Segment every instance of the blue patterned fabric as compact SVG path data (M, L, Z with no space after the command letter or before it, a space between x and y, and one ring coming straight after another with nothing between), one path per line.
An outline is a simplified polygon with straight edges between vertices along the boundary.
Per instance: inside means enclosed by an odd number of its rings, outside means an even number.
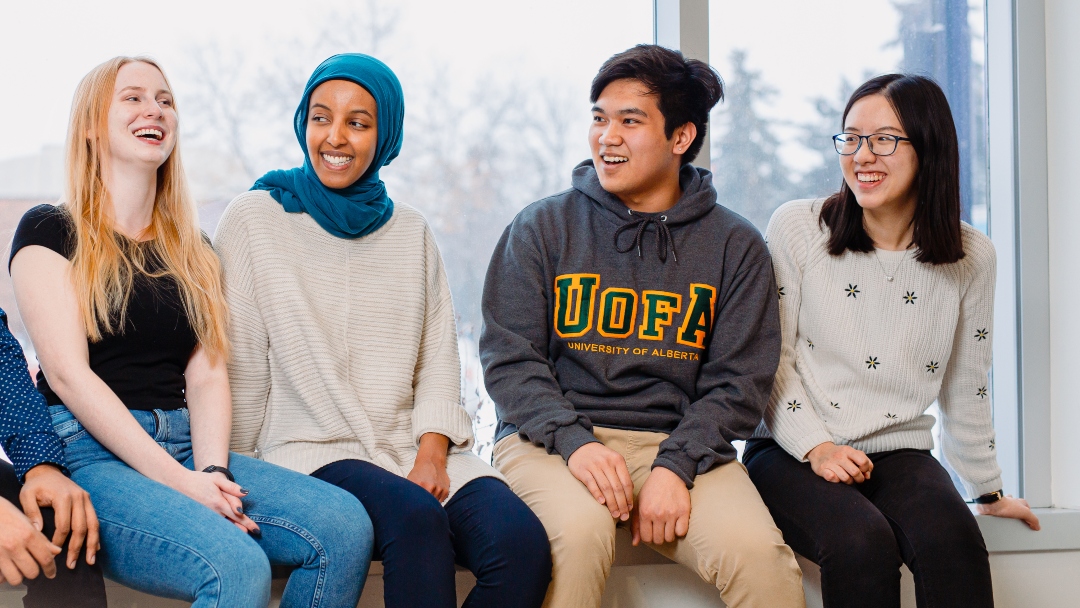
M304 166L287 170L270 171L256 181L251 190L266 190L290 213L307 213L331 234L343 238L359 238L376 230L389 220L393 212L393 205L379 176L379 170L390 163L400 152L403 139L404 102L401 86L394 72L379 60L363 54L340 54L325 60L310 77L294 117L294 130L305 157ZM377 145L372 163L357 181L344 189L331 189L322 184L313 168L306 144L307 119L311 93L321 84L330 80L346 80L360 85L375 98L377 109Z
M0 309L0 396L0 444L10 459L21 482L28 471L39 464L48 463L57 465L67 474L65 456L61 442L51 423L44 398L36 389L29 375L23 350L8 328L6 312Z

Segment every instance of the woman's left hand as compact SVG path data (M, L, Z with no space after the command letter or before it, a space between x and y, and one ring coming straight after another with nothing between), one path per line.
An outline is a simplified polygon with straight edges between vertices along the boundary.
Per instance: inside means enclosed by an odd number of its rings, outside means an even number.
M1010 495L1004 497L993 503L976 505L977 510L980 514L1001 517L1019 519L1028 525L1031 529L1036 531L1040 530L1040 524L1038 518L1032 511L1027 501L1019 498L1015 498Z
M449 494L450 481L446 469L446 463L449 444L449 440L446 436L435 433L425 433L421 438L418 452L413 469L409 472L407 479L417 484L430 493L441 502L446 499Z

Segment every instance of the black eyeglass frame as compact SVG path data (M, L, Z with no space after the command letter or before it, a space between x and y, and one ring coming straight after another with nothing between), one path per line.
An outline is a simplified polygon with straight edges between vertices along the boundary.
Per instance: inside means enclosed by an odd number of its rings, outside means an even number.
M895 153L900 141L911 141L910 138L884 133L874 133L867 135L859 135L852 133L840 133L833 136L834 148L839 156L851 156L857 153L866 140L870 152L876 156L889 156ZM873 146L870 142L870 138L876 136L883 136L894 139L894 146L892 151L886 154L880 154L874 151ZM849 153L844 153L836 146L843 143L840 137L849 137L856 136L859 140L855 150Z

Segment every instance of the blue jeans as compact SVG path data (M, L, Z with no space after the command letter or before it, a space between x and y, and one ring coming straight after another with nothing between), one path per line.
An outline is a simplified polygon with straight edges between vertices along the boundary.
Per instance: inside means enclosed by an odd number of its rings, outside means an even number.
M220 515L188 497L135 471L95 440L64 406L51 406L52 424L63 442L72 479L90 494L101 524L101 564L106 576L127 586L151 594L193 602L193 608L265 608L270 598L271 565L295 566L282 597L281 607L355 608L366 577L373 545L373 529L363 506L350 494L304 475L251 458L231 453L228 465L238 483L250 492L243 500L244 512L261 527L261 537L250 536ZM130 412L150 436L177 461L191 470L193 463L188 410Z
M359 498L371 516L375 534L375 556L382 561L384 572L384 603L386 608L455 608L456 604L454 562L472 571L478 581L461 608L541 608L551 577L551 554L546 532L536 515L500 480L488 477L474 479L458 490L445 507L419 485L370 463L357 460L343 460L329 464L314 472L313 476L343 488Z

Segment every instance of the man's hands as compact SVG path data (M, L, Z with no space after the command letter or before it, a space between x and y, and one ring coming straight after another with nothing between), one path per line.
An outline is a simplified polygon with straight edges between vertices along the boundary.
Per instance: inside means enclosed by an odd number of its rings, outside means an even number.
M51 543L17 507L8 501L0 498L0 581L5 581L13 585L20 585L24 578L36 578L41 570L49 579L56 576L55 556L62 552L61 547Z
M58 547L62 546L70 533L71 537L66 562L69 569L75 568L79 554L85 543L87 564L94 564L97 552L100 548L99 533L99 523L88 493L67 477L57 468L48 464L41 464L30 469L25 476L25 482L20 494L20 501L26 516L36 530L42 531L43 523L40 507L52 507L54 511L55 530L51 543Z
M634 511L632 523L632 542L635 547L642 541L656 545L675 541L677 537L682 537L687 534L691 509L691 497L685 483L673 472L663 467L658 466L652 469L639 494L637 507Z
M628 521L634 505L634 488L623 456L599 442L590 442L580 447L572 453L567 462L570 472L585 485L596 500L608 508L613 518Z
M1033 530L1037 531L1041 528L1038 518L1031 510L1027 500L1006 496L995 502L988 504L980 504L976 505L977 511L981 514L1021 520Z
M873 464L865 453L848 446L838 446L831 442L824 442L811 449L805 457L810 461L813 472L827 481L835 483L841 482L850 485L854 483L861 483L869 479L873 468Z
M417 456L412 469L407 476L407 479L419 485L441 502L446 499L449 493L450 482L446 468L449 445L449 438L440 434L431 432L421 435Z

